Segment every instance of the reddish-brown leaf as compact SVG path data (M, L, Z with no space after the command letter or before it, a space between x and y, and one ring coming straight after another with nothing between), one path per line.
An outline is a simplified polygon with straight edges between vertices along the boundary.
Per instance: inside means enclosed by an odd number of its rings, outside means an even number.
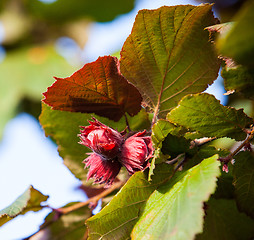
M103 57L99 57L96 61L85 65L71 76L66 78L59 78L55 77L56 81L44 94L45 98L43 101L54 109L67 111L87 113L94 113L118 122L126 111L131 117L140 111L142 98L138 90L121 75L119 68L119 63L117 57L107 56Z

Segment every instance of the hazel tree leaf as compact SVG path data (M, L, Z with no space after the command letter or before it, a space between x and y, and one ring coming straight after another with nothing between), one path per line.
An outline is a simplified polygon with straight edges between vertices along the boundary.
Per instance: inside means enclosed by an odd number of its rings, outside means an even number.
M199 6L183 5L169 7L165 6L155 10L140 10L137 16L131 33L124 44L121 53L120 66L122 74L139 89L145 102L155 111L155 115L159 114L160 117L164 117L172 108L176 106L179 100L184 96L191 93L196 93L204 91L217 77L220 64L213 46L209 40L209 32L203 29L206 27L217 23L211 11L212 5L204 4Z
M216 154L220 156L226 156L231 152L225 150L217 149L213 146L208 143L206 144L205 144L195 148L193 152L189 152L192 154L188 154L187 158L183 165L183 169L184 171L189 169L199 164L203 161L203 159L209 158L215 155ZM219 183L219 180L218 181Z
M58 55L52 46L38 46L33 46L11 51L7 54L4 60L0 65L0 116L0 138L2 137L3 129L5 125L11 118L15 116L19 110L20 102L25 98L39 103L41 99L41 93L53 82L51 78L52 74L63 76L69 74L73 71L73 67L68 64L62 57ZM40 111L40 104L38 104L38 111Z
M168 134L178 135L186 130L181 127L177 127L173 124L166 120L161 119L154 124L152 128L152 133L151 137L153 144L154 149L155 149L152 161L151 162L149 170L149 176L148 178L150 182L152 180L151 176L154 174L153 172L155 168L155 164L161 163L166 161L170 156L169 154L163 154L161 151L163 141L164 141Z
M80 208L67 214L61 215L57 212L53 211L45 218L44 223L40 226L40 230L35 234L33 236L31 239L41 239L60 240L64 240L75 239L79 240L83 239L86 234L87 229L85 225L85 220L91 216L91 210L86 206L81 208ZM67 204L67 205L63 207L69 207L77 203L75 202Z
M254 66L254 40L253 42L254 35L254 31L253 27L254 17L253 13L254 9L254 1L247 1L236 15L233 20L235 22L232 28L225 34L221 35L217 42L217 45L220 53L224 56L226 56L234 59L238 64L242 64L246 66Z
M197 131L203 135L203 137L228 137L233 138L239 141L245 138L246 136L244 129L254 122L244 113L242 109L237 110L231 107L227 107L220 104L219 100L218 100L212 95L205 93L201 94L192 94L185 97L179 102L179 105L168 114L167 119L171 122L185 127L193 131Z
M186 130L182 127L177 127L169 121L161 119L154 124L152 128L152 133L151 137L155 148L161 148L163 142L169 133L176 136L180 136L184 134Z
M105 118L94 115L84 113L61 111L57 110L53 110L48 106L46 104L42 104L42 111L39 120L45 132L45 136L50 136L58 145L58 149L60 156L64 159L64 163L71 171L76 177L84 181L85 181L86 177L84 166L82 162L87 157L87 153L92 151L90 149L77 143L81 140L77 136L80 132L80 126L89 125L88 120L91 120L92 116L96 117L100 121L105 124L119 131L125 130L126 125L124 117L118 122L111 121ZM130 126L133 131L142 130L150 127L150 122L148 118L148 115L143 108L138 114L133 117L128 117L128 119Z
M211 198L207 204L207 214L205 217L204 229L203 233L196 236L195 240L223 240L228 239L232 240L253 239L254 233L254 221L243 213L240 213L237 208L234 200L224 199L215 199Z
M118 65L117 57L105 56L103 57L99 57L96 61L85 65L71 76L66 78L55 78L56 82L44 93L45 98L43 101L54 109L74 112L93 113L110 119L115 121L119 121L126 111L131 116L135 115L140 111L142 98L138 90L121 75Z
M123 1L120 5L117 0L109 0L105 2L104 0L91 1L89 0L71 0L73 1L65 0L51 1L51 3L47 2L47 3L35 0L25 1L27 10L31 15L36 17L50 22L62 24L75 19L88 18L97 21L104 22L111 21L118 15L126 13L130 11L134 8L134 0ZM58 10L61 9L61 11Z
M244 212L248 215L254 218L254 208L253 204L254 200L254 157L252 153L248 151L244 151L246 152L241 152L235 156L235 163L233 166L233 172L234 180L235 192L236 202L238 207L240 211Z
M224 84L225 88L228 92L236 92L240 93L243 97L248 98L254 100L254 72L253 68L248 69L247 67L240 65L236 65L238 66L228 67L226 66L222 69L221 74L224 80Z
M175 136L171 134L168 134L164 141L163 140L162 148L161 150L163 154L167 154L171 156L171 158L176 158L179 154L184 153L189 153L191 150L191 153L193 149L190 149L191 145L190 144L190 140L188 140L181 136Z
M22 215L29 211L33 211L35 212L40 210L43 208L41 204L43 202L47 200L48 196L43 195L43 194L31 186L20 196L9 206L0 211L0 226L1 226L12 219L19 215Z
M215 191L217 178L220 174L218 155L213 155L215 156L203 160L200 164L190 169L179 179L172 179L166 184L161 186L155 190L146 203L143 211L132 232L132 239L168 239L172 240L177 239L193 239L196 233L202 232L203 219L204 215L203 208L203 202L207 201L210 195Z
M206 28L211 34L215 32L217 32L222 35L226 34L233 26L234 24L234 22L225 22L227 23L223 23L210 26L206 27ZM212 35L211 36L212 38Z
M142 210L147 200L150 196L153 191L169 177L172 173L172 167L166 164L162 164L155 169L156 173L153 177L153 181L149 182L147 179L147 171L143 172L136 172L128 181L106 207L105 207L97 214L86 221L89 231L89 240L102 239L107 240L116 239L120 240L125 239L129 239L133 227L137 221Z

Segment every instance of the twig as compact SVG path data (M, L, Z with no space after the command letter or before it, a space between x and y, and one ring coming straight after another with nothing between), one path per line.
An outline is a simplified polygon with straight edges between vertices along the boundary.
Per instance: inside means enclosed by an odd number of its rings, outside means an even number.
M232 159L245 145L250 143L250 142L254 136L254 126L251 131L249 133L244 141L231 153L228 156L224 157L220 157L218 160L222 162L223 164L224 162L223 170L227 172L228 172L228 168L227 165Z
M63 208L59 208L58 211L59 211L63 214L67 214L78 209L83 207L87 205L92 202L96 202L100 199L106 196L115 190L119 188L124 185L124 182L121 181L114 184L109 188L97 195L93 197L88 199L87 201L83 202L77 203L71 206Z
M56 220L53 219L46 223L47 224L42 225L40 229L39 230L28 237L23 239L24 240L28 240L33 236L42 230L48 227L63 215L79 209L87 205L91 202L95 202L111 193L112 192L117 189L124 185L125 182L119 181L114 184L109 188L97 195L93 197L88 199L87 201L78 203L73 205L69 207L63 208L54 209L47 205L43 206L43 207L47 208L46 207L53 209L58 215ZM85 232L84 239L86 239L87 235Z

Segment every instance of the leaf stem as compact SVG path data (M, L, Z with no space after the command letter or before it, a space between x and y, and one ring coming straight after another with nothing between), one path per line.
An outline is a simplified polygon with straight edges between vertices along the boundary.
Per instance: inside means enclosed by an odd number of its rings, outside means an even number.
M159 110L159 104L157 104L156 108L155 108L153 117L152 122L152 127L154 125L157 119L157 117Z
M124 115L126 123L127 128L130 133L131 131L131 130L128 120L126 113Z

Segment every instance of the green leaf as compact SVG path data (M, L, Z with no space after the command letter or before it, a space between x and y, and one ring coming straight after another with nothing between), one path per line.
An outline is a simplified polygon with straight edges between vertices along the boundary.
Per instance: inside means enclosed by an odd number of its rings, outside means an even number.
M183 98L179 103L179 105L168 114L167 119L172 122L183 126L190 129L192 131L197 131L203 135L203 137L228 137L233 138L237 140L243 140L246 136L244 129L254 122L244 113L242 109L237 110L233 108L221 105L219 101L212 95L205 93L199 94L189 95Z
M254 17L253 13L254 9L254 1L247 1L245 5L242 7L233 20L235 23L231 29L229 30L227 34L223 35L219 38L217 43L220 53L224 56L230 57L238 63L248 66L254 66L254 40L253 42L254 36L254 31L253 27Z
M156 115L163 117L175 106L182 97L190 93L196 93L204 91L217 77L220 63L213 46L209 41L209 33L203 28L216 23L211 10L212 5L206 4L198 6L185 5L167 7L165 6L155 10L140 10L137 16L131 34L127 39L121 51L120 67L123 75L138 88L143 96L145 102L154 110Z
M81 208L80 208L67 214L61 215L59 217L59 213L55 212L51 212L45 219L44 223L40 227L41 231L40 231L34 235L33 234L33 238L43 239L58 240L67 240L72 239L79 240L83 239L86 233L87 229L85 225L85 220L91 216L91 210L86 206ZM69 207L77 203L75 202L67 204L67 205L63 207Z
M182 135L185 131L185 129L181 127L177 127L168 121L167 120L163 120L161 119L154 124L152 128L152 134L151 136L154 148L155 148L154 156L151 162L151 165L149 171L149 182L151 179L152 174L153 176L153 171L155 168L155 164L159 163L164 162L170 157L171 152L168 152L163 154L161 151L162 147L162 143L169 134L173 134L170 136L177 135Z
M37 190L31 186L19 197L9 206L0 211L0 226L1 226L12 219L19 215L22 215L29 211L34 211L34 212L38 211L42 209L41 202L47 201L48 197L49 196L46 196L41 193Z
M77 143L80 141L77 135L80 133L80 126L84 126L88 124L87 120L91 120L92 115L93 116L103 123L111 127L120 131L124 130L126 126L125 123L125 119L123 118L118 122L111 121L105 118L99 117L94 114L90 114L70 112L65 111L53 110L48 106L46 104L42 104L42 112L39 119L42 126L43 126L46 136L50 136L56 141L58 145L58 149L60 156L64 159L64 163L71 171L76 177L80 179L85 181L86 176L85 174L83 160L87 157L87 153L92 151L84 146ZM136 130L147 128L150 126L147 113L142 109L137 115L131 118L128 118L131 129L135 131Z
M63 76L71 73L74 69L60 56L59 56L51 46L34 46L29 48L25 48L20 50L9 52L4 60L0 65L0 87L0 139L2 134L3 128L7 121L13 117L14 117L18 110L18 106L21 100L25 98L40 102L42 97L41 93L46 90L49 85L53 83L53 77L51 76L58 75Z
M225 88L228 92L238 92L246 98L248 98L254 100L254 70L240 65L238 65L233 67L229 67L225 66L222 70L220 75L224 78L224 82Z
M45 3L35 0L25 0L26 4L27 10L33 15L44 20L49 21L61 23L72 20L84 17L91 19L95 21L100 21L102 22L111 21L117 16L121 14L126 13L132 10L134 6L134 0L123 1L120 5L117 0L109 0L105 2L104 0L91 1L89 0L71 0L73 1L65 0L58 0L51 3ZM58 10L61 9L61 11Z
M175 136L171 134L168 134L164 141L163 140L162 148L161 150L163 154L167 154L171 156L171 158L174 158L178 156L179 154L184 153L188 153L193 151L193 149L190 149L190 140L188 140L181 136Z
M204 216L203 209L203 202L207 201L210 195L215 191L217 178L220 174L219 165L221 164L217 161L218 155L212 157L204 160L198 165L192 168L185 173L183 177L176 182L173 178L166 184L158 188L149 198L141 215L132 232L132 239L193 239L196 234L202 231L203 217Z
M228 174L229 173L222 172L222 174L220 178L218 179L216 192L213 195L214 198L219 199L234 199L234 192L235 190L233 184L233 179L232 175Z
M184 134L186 130L182 127L177 127L173 124L166 120L163 120L161 119L154 124L152 128L152 133L151 137L155 148L160 148L162 147L162 143L169 133L173 135L180 135Z
M254 235L254 221L248 217L244 214L239 212L234 201L225 199L210 199L208 203L208 207L207 214L205 218L204 230L202 234L197 235L195 239L198 240L225 240L227 239L234 240L253 239Z
M235 163L233 166L233 173L234 179L235 193L237 205L240 211L244 212L248 215L254 218L254 204L253 206L254 198L254 158L253 153L246 151L245 152L241 152L235 156Z
M84 66L69 77L63 78L56 78L55 76L56 81L44 94L45 98L43 101L54 109L66 111L88 113L93 113L110 119L115 121L119 121L126 111L131 116L136 115L141 109L141 104L142 98L138 90L123 77L119 70L119 63L117 57L107 56L99 57L96 61L84 65Z
M201 146L195 148L193 152L190 152L186 158L187 158L185 162L184 161L183 169L186 170L187 170L193 167L198 164L200 164L203 160L204 159L209 158L216 154L220 156L221 157L227 156L230 152L228 151L217 149L213 146L208 143Z
M156 167L155 174L151 183L147 179L147 172L138 172L133 175L124 186L106 207L101 210L98 214L87 220L86 224L87 224L89 231L89 239L91 240L100 238L106 240L116 239L120 240L129 238L131 231L137 220L147 200L153 191L169 177L172 172L171 166L164 164L160 164L162 165Z

